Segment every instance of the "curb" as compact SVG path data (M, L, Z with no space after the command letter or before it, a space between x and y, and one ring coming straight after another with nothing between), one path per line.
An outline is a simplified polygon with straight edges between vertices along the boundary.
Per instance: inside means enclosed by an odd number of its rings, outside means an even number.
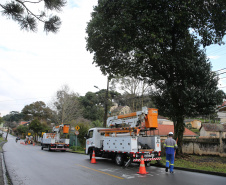
M221 176L226 177L226 173L216 172L207 171L194 169L185 168L179 167L174 167L174 169L176 169L186 171L200 173L212 175ZM164 168L166 167L162 164L151 164L151 166L155 166L157 167Z

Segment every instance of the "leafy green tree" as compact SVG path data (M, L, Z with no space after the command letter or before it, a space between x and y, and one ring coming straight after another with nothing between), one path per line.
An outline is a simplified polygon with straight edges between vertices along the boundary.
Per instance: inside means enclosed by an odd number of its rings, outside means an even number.
M28 126L20 125L16 128L16 133L17 131L20 135L25 134L27 133L29 129Z
M61 19L57 16L52 14L48 15L48 11L55 11L59 12L66 4L66 0L42 0L32 1L14 0L9 1L11 2L7 2L4 4L0 3L0 8L2 8L2 14L15 21L20 25L20 28L29 31L36 31L38 26L37 22L40 22L44 24L44 31L56 33L59 29L61 24ZM33 6L35 6L39 4L43 4L44 6L42 11L39 11L39 10L35 12Z
M38 102L35 102L29 105L27 105L23 108L21 112L24 116L24 119L27 120L31 120L35 118L37 118L41 121L47 121L51 122L52 110L48 107L47 107L45 103L41 101L36 101Z
M29 125L29 130L32 130L34 132L35 136L35 140L36 140L36 136L39 134L41 134L41 132L47 132L51 130L51 128L45 123L41 123L38 118L34 118L36 119L33 119Z
M17 111L11 111L10 113L2 117L3 120L7 122L15 122L13 121L17 122L21 120L22 120L23 116L23 114Z
M3 121L3 118L1 116L0 119L0 125Z
M41 132L43 128L41 123L36 117L34 120L33 119L29 125L29 129L34 131L35 134L38 134L38 132Z
M21 120L23 116L23 114L22 114L17 111L11 111L10 114L8 114L2 117L4 118L1 118L4 120L4 124L5 128L6 126L8 127L8 131L5 139L7 140L8 135L9 131L9 128L15 128L17 126L17 122Z
M226 1L198 0L194 1L156 0L147 1L139 0L116 0L112 1L100 0L92 13L92 18L88 24L87 29L87 49L94 54L94 63L99 66L103 73L111 76L115 75L130 76L144 80L155 85L154 91L152 94L155 100L154 102L159 109L160 113L171 118L174 122L175 136L178 140L180 152L182 151L182 142L184 127L183 121L185 116L211 113L222 100L224 93L217 88L218 79L215 73L211 72L211 66L205 55L205 51L200 49L200 44L204 47L215 43L222 44L222 40L226 32Z
M82 146L86 146L85 145L86 140L84 138L88 131L90 127L90 121L86 119L82 118L80 118L76 120L77 124L75 125L78 125L80 127L79 132L78 139Z
M82 114L84 118L92 121L99 120L103 120L104 113L104 109L103 104L105 96L102 97L101 94L98 98L98 94L90 92L87 92L85 96L81 96L80 99L81 104L83 107L83 112Z
M97 120L96 121L92 121L91 123L91 127L103 127L103 123L101 121Z

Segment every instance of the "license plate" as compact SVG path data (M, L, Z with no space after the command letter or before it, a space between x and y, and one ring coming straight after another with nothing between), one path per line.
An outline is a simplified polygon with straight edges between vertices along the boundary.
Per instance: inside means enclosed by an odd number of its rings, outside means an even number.
M147 154L143 156L146 158L153 158L154 156L154 154L149 154L151 155Z

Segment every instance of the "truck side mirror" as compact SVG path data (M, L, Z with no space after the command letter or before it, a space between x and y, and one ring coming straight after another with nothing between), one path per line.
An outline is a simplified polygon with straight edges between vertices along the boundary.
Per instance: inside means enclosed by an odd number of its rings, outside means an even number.
M84 137L86 139L88 139L88 135L86 133Z

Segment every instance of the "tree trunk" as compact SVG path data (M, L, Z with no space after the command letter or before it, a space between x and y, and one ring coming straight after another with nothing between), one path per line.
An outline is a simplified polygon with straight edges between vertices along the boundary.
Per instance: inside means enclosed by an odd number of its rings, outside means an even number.
M175 122L174 120L174 138L177 142L178 147L177 151L177 155L181 155L182 153L183 138L184 128L185 130L184 125L184 119L181 115L181 117L177 117L176 120Z

